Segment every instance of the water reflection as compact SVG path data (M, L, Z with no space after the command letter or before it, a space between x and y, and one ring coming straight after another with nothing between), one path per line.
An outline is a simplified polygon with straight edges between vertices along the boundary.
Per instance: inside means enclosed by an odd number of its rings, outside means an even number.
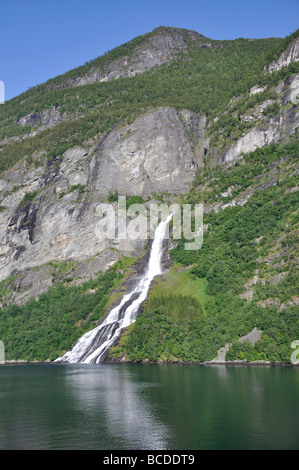
M169 448L171 437L171 431L155 414L156 404L148 400L144 393L147 388L153 386L153 384L135 381L129 369L121 366L93 365L86 365L75 366L69 365L66 377L67 387L78 410L79 410L94 421L99 420L98 422L105 426L105 440L106 448L140 449L163 450ZM104 444L103 440L97 444L100 446Z
M194 366L119 365L58 364L54 365L0 366L0 449L53 449L154 450L231 449L299 449L299 369L262 367Z

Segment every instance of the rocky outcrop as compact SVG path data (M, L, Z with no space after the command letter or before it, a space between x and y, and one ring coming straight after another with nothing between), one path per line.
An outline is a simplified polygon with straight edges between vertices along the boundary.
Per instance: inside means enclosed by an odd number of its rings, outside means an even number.
M21 126L27 125L33 127L39 126L42 130L47 127L51 127L56 124L62 122L64 119L64 115L61 114L58 108L55 107L47 109L37 113L32 113L19 119L17 124Z
M276 117L271 119L268 125L259 126L255 127L228 148L218 153L217 158L217 163L220 163L224 165L228 165L232 164L244 154L249 153L259 148L281 141L286 138L295 133L298 126L299 113L296 110L288 109L283 111Z
M95 65L86 73L73 79L69 79L62 84L63 87L72 86L79 86L99 82L104 82L123 77L132 77L141 74L154 67L158 67L175 59L178 53L186 51L188 47L185 36L194 41L203 41L202 47L212 47L205 37L194 31L183 30L176 28L158 27L150 34L140 38L142 43L136 46L133 53L129 52L107 64L100 66ZM130 47L130 42L122 46L123 52Z
M270 126L263 128L254 128L248 132L245 136L241 138L234 144L228 149L224 151L220 154L220 160L222 164L230 164L236 161L243 153L245 154L253 151L261 147L271 144L271 143L279 141L280 137L279 129L275 126Z
M292 42L289 46L280 56L277 60L272 63L267 67L266 66L266 71L271 72L279 70L283 67L286 66L290 65L290 64L299 60L299 38L298 38Z
M271 100L267 100L258 105L252 110L242 117L243 122L252 122L252 128L235 142L220 151L212 149L211 152L216 164L221 164L225 166L233 164L237 160L244 154L251 152L261 147L286 140L298 130L299 120L298 103L297 98L299 94L299 73L278 84L274 90L277 94L278 98L278 103L281 107L276 116L270 117L262 113L266 108L277 101ZM286 107L289 103L290 107Z
M135 49L134 56L126 56L114 61L103 69L97 68L92 69L89 73L84 76L76 78L71 85L78 86L98 82L102 82L107 81L121 77L132 77L152 68L163 64L172 60L179 51L183 51L187 49L186 43L180 33L176 30L172 30L170 33L162 32L158 32L148 39L147 43Z
M10 137L6 137L1 140L0 144L6 144L30 137L32 137L41 132L63 122L71 118L65 113L61 113L58 107L53 107L41 111L28 114L22 117L15 122L19 126L26 126L27 133L20 136L16 135Z
M282 303L279 298L269 298L264 301L259 301L258 304L259 305L264 308L270 307L274 307L281 311L287 308L297 306L299 305L299 297L295 296L292 296L290 300Z
M76 285L88 280L97 276L99 272L104 272L116 263L121 257L121 253L114 250L107 249L102 252L82 261L66 260L45 263L44 265L32 267L19 271L15 270L14 275L7 279L5 285L6 295L1 299L0 308L5 305L12 303L23 304L30 298L36 298L51 287L56 282L67 279L68 284Z
M250 344L254 346L257 341L261 339L261 332L255 327L251 332L244 336L240 338L239 337L238 343L242 343L249 340ZM218 350L217 357L213 359L210 363L225 363L226 361L226 355L232 345L232 343L228 343L223 347L222 347Z

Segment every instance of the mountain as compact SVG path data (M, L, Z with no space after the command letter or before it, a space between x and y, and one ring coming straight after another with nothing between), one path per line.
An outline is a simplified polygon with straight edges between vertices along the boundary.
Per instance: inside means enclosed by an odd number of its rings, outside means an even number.
M223 359L223 347L229 360L290 362L292 341L299 339L298 304L298 249L298 147L299 29L287 38L212 40L192 31L167 27L159 27L63 75L48 80L0 106L0 230L1 302L0 337L5 343L7 359L52 360L67 351L82 334L96 325L127 288L133 276L142 269L149 246L146 240L100 240L95 229L99 216L97 209L99 202L117 205L118 195L127 196L127 207L139 201L148 207L151 202L204 204L204 236L202 249L195 251L184 251L184 240L171 243L166 273L157 279L135 323L127 329L111 351L110 360L206 361Z

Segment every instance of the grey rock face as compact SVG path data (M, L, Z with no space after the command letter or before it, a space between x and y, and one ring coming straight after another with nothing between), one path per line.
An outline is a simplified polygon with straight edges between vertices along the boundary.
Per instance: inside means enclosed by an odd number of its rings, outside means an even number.
M132 77L142 73L156 66L159 66L172 60L177 52L185 50L187 46L181 35L175 30L169 34L159 33L150 38L146 44L136 49L133 57L127 56L114 61L103 70L96 68L90 71L87 75L76 78L72 84L78 86L98 82L102 82L107 81L121 77Z
M245 136L241 138L227 150L224 151L220 157L222 163L226 164L230 164L234 162L239 158L242 153L248 153L256 149L270 144L278 141L280 137L280 133L276 126L270 126L263 128L254 128L248 132Z
M121 256L120 252L108 249L82 261L65 260L61 262L47 263L41 266L29 268L21 271L16 271L17 274L7 281L6 287L7 291L4 301L0 303L0 308L4 305L9 303L24 304L30 298L36 298L51 287L55 281L59 281L62 278L72 279L71 284L80 284L88 279L96 277L99 272L103 272L116 263ZM60 272L61 267L63 270L63 276Z
M53 108L47 109L42 111L42 112L30 114L19 119L18 123L16 124L21 125L28 125L32 127L36 127L35 126L44 124L48 126L48 127L57 123L61 122L63 119L63 117L59 111L59 110L54 107Z
M298 38L292 42L286 50L281 55L278 59L278 60L269 65L266 69L269 72L280 70L282 67L290 65L293 62L295 62L299 60L299 38Z
M227 165L234 163L242 154L252 152L258 148L278 142L294 133L298 126L298 122L299 116L298 111L290 109L286 109L270 120L268 124L261 125L253 128L236 142L234 143L228 148L224 150L217 155L218 162Z
M27 167L24 161L3 174L0 180L0 191L1 204L4 208L0 214L0 280L4 279L12 273L43 265L52 260L85 260L99 253L104 253L110 246L129 256L139 254L145 245L142 240L122 240L118 242L100 239L95 230L99 217L97 210L98 204L104 201L111 191L124 195L135 195L146 196L156 193L183 193L187 191L200 163L200 156L195 155L193 141L189 136L177 111L171 108L162 108L142 115L128 126L116 128L88 149L77 147L69 150L62 156L53 159L36 168ZM196 131L196 126L203 126L205 121L189 114L189 123ZM198 135L203 134L203 129L197 128ZM28 199L24 199L26 192L32 196ZM109 259L102 267L108 265Z
M281 101L284 106L288 103L292 103L294 105L295 105L299 104L299 74L290 77L284 82L284 86L281 93ZM278 94L280 90L278 89Z
M132 77L140 74L154 67L160 66L173 60L179 52L183 52L187 50L187 45L181 31L177 28L169 28L159 27L154 30L152 35L142 45L138 46L134 49L134 54L128 54L120 58L115 60L103 68L95 67L86 74L73 80L69 80L64 86L78 86L98 82L103 82L122 77ZM206 40L206 38L194 31L187 31L185 32L191 40ZM202 46L211 47L211 44L203 42Z
M246 341L248 341L254 346L257 341L261 339L261 332L255 327L251 332L244 336L240 338L239 338L238 342L242 343ZM217 357L211 361L209 362L214 363L225 363L226 361L226 355L232 345L232 343L227 343L226 345L218 350Z
M214 158L216 162L225 165L233 164L243 153L245 154L267 145L288 139L288 137L295 133L299 123L298 103L297 98L299 94L299 75L296 74L275 87L274 91L278 94L279 100L279 104L283 106L290 104L291 106L280 111L276 116L269 118L263 115L263 110L268 106L275 102L272 100L268 100L256 106L255 110L242 117L243 121L252 121L255 125L244 135L225 149L220 152L215 153Z
M46 129L51 128L57 124L61 123L67 119L66 114L61 114L58 108L53 107L53 108L46 109L38 113L33 113L23 117L18 120L17 124L21 126L28 125L34 128L29 134L23 137L29 137L33 136L42 131Z
M25 138L32 137L46 129L49 129L62 122L67 120L68 118L66 113L61 113L58 107L53 107L48 109L43 110L40 112L31 113L24 116L19 119L16 124L20 126L30 126L32 129L26 134L20 137L16 135L11 137L6 137L0 142L5 144L13 141L17 141Z
M105 140L99 144L99 148L92 160L92 189L107 195L111 190L124 194L136 194L142 196L163 192L170 193L182 193L187 192L191 183L200 164L200 157L196 157L194 153L191 140L186 132L177 112L171 108L162 108L143 115L132 124L111 132ZM201 120L198 125L202 124Z

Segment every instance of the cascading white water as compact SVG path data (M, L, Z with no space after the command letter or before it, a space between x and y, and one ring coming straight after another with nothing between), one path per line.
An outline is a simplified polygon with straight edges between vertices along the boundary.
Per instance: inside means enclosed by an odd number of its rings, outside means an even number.
M123 297L119 305L112 309L106 318L100 325L83 335L74 346L72 350L67 352L62 356L54 361L56 362L77 363L100 363L105 354L119 336L122 329L135 322L140 304L146 299L150 285L154 277L162 273L161 263L162 253L162 245L168 225L172 217L172 213L163 221L157 227L151 249L148 266L145 274L134 289Z

